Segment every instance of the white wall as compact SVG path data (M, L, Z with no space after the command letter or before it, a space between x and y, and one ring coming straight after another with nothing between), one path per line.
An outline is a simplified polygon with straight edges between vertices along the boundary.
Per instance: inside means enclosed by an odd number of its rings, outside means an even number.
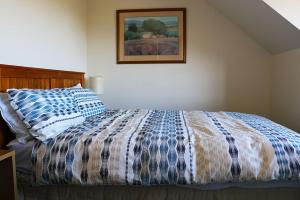
M268 116L270 112L271 80L271 71L268 52L262 48L242 31L204 1L200 0L150 0L113 0L109 1L103 0L88 0L88 75L102 75L105 79L105 93L102 97L105 103L112 108L156 108L173 109L199 109L213 111L224 110L255 113ZM187 64L139 65L116 65L116 53L115 10L120 9L143 8L154 8L157 7L187 7Z
M300 1L298 0L262 0L270 6L275 10L289 21L300 30Z
M297 90L300 83L299 75L300 49L274 56L268 53L236 26L202 0L175 0L171 1L163 0L113 0L109 1L101 0L28 0L24 1L14 0L0 0L0 63L22 65L78 71L88 71L88 75L102 75L105 79L105 93L102 97L105 103L112 108L132 108L199 109L212 111L223 110L254 113L272 117L276 121L300 132L300 126L298 120L300 116L300 96ZM121 9L157 7L187 7L187 64L141 65L117 65L115 55L115 10Z
M85 0L0 0L0 64L11 64L27 66L40 67L78 71L86 71L86 27L87 4Z
M300 49L299 49L277 55L272 57L273 65L272 103L272 116L273 120L289 127L299 132L300 132L300 95L299 91L300 81Z

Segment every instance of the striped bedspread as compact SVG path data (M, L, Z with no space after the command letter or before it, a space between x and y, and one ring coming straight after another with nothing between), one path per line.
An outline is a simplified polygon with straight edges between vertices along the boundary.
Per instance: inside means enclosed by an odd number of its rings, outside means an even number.
M111 110L90 118L81 124L70 128L55 139L51 139L44 143L37 141L32 151L33 179L35 184L79 184L90 185L109 184L113 185L118 184L150 185L161 184L200 184L250 181L295 180L300 180L300 135L265 118L254 115L236 113L191 111L129 110Z

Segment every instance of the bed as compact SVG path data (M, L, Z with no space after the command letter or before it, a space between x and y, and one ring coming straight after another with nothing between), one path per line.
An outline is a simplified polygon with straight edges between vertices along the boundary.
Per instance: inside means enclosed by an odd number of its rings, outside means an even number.
M145 110L141 109L125 110L108 110L87 119L83 122L68 129L58 136L43 142L34 139L25 151L21 147L15 148L17 160L27 154L22 162L17 162L18 174L18 184L21 197L27 199L100 199L156 199L258 199L300 199L300 136L293 131L262 117L243 113L161 110ZM42 89L70 87L78 83L84 84L84 73L0 65L0 91L4 92L9 88L31 88ZM0 139L1 148L5 148L14 137L1 118ZM30 169L21 166L26 160L30 162Z

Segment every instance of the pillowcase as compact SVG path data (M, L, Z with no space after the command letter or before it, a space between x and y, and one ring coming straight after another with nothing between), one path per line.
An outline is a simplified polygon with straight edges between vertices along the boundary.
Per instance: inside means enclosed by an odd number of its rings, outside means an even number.
M79 88L72 88L70 90L79 109L79 110L84 117L90 117L105 112L106 109L105 106L96 94L96 93L89 89Z
M2 117L7 124L12 133L14 133L17 139L21 138L25 136L29 136L29 132L23 121L21 120L15 111L10 104L10 102L8 98L8 94L6 93L0 93L0 110Z
M30 134L42 141L44 141L50 138L53 138L60 134L67 129L72 126L82 123L85 119L79 111L72 95L69 89L56 89L42 90L11 89L7 90L9 98L11 105L21 119L29 130Z
M79 83L75 85L70 88L82 88L82 87L81 83Z
M0 113L2 117L8 126L11 132L15 134L17 140L22 143L26 143L27 140L31 138L29 131L24 123L19 117L15 110L12 107L9 100L8 95L7 93L0 93ZM82 88L81 84L79 82L78 84L70 88Z

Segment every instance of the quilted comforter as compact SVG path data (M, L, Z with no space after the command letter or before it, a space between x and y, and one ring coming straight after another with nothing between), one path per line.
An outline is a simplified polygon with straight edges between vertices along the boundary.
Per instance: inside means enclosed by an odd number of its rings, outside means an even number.
M160 184L201 184L252 181L291 180L300 180L300 136L296 133L265 118L254 115L235 113L216 112L216 113L197 111L188 112L184 111L136 110L111 110L102 114L89 118L81 124L70 128L54 139L49 139L44 143L37 141L32 151L33 179L35 184L84 184L88 185L113 184L153 185Z

